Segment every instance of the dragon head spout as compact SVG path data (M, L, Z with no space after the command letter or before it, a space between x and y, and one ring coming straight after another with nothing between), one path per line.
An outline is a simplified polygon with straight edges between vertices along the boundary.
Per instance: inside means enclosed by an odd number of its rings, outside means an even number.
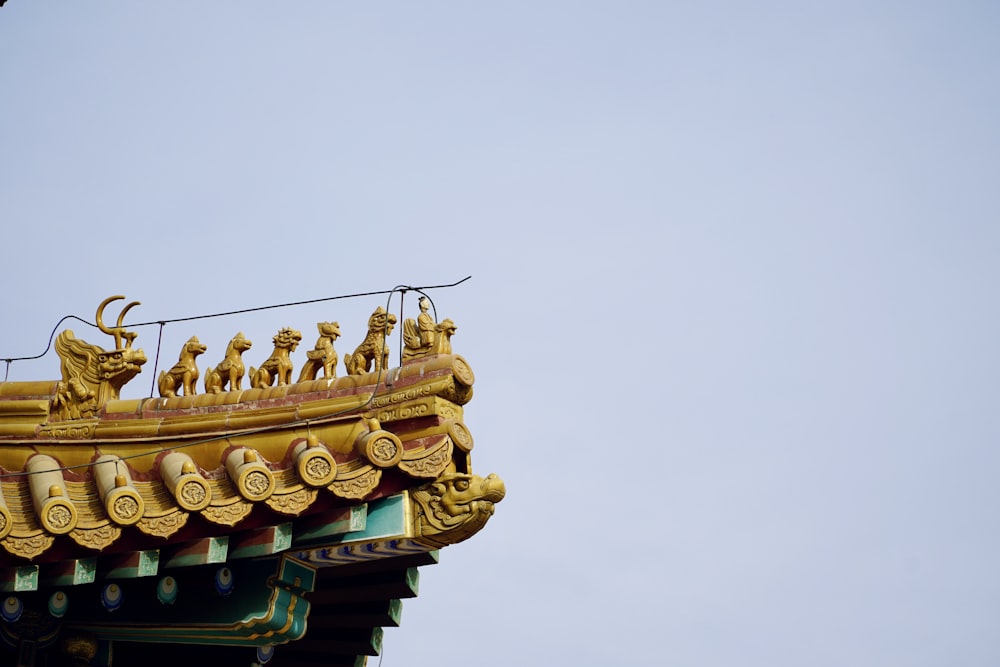
M493 514L495 504L502 500L506 492L504 483L497 475L491 474L484 478L473 474L446 472L434 481L412 492L412 497L417 507L416 518L421 538L430 543L441 546L462 541L479 531Z

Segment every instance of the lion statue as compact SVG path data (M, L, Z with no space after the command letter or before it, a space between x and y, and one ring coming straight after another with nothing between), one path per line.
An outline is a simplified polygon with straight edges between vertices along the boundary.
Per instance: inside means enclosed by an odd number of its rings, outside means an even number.
M396 317L379 306L369 318L367 336L352 354L345 355L345 365L349 375L359 375L371 371L378 372L388 367L389 350L385 340L391 333L396 321Z
M286 327L280 330L273 338L274 348L272 354L262 365L258 370L251 366L249 375L252 388L270 387L276 379L278 386L290 384L293 365L289 353L294 352L302 338L302 334L296 330Z

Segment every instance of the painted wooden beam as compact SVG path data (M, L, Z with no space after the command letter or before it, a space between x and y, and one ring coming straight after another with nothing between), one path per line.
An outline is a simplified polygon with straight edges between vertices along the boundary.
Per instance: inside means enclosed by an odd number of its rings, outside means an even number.
M143 550L131 552L117 556L109 557L101 566L108 568L102 572L102 577L108 579L126 579L150 576L155 576L158 572L160 560L160 550Z
M95 581L97 566L97 558L86 558L58 562L44 567L41 572L41 585L48 587L54 587L78 585L91 583Z
M376 626L385 627L399 627L402 609L402 601L398 598L374 602L345 604L341 605L319 605L312 601L312 608L309 621L309 632Z
M163 568L182 567L225 562L227 558L229 542L229 536L220 536L195 540L179 546L167 553Z
M284 551L290 547L292 542L292 526L290 522L244 532L230 537L228 556L229 560L273 555Z
M381 627L342 631L327 633L321 638L312 638L308 636L295 642L288 647L298 654L352 655L371 656L378 655L381 651L384 633ZM293 664L299 665L297 658Z
M323 590L318 591L309 596L310 602L316 606L330 605L398 598L410 598L418 596L419 574L417 568L413 567L375 575L345 579Z
M352 532L365 530L367 519L367 505L363 504L329 511L316 516L307 517L296 522L293 543L297 547L330 541L329 538Z
M38 589L39 579L39 565L26 565L20 566L0 568L0 591L7 592L19 592L34 591Z

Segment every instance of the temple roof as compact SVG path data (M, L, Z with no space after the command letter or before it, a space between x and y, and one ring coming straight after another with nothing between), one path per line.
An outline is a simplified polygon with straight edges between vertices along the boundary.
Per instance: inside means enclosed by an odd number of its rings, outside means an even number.
M240 355L251 346L240 334L233 339L222 362L202 374L195 360L206 348L194 337L185 344L177 364L159 375L160 397L121 399L118 391L147 361L122 323L124 308L115 327L104 326L101 314L113 297L98 307L98 326L115 338L115 349L107 352L64 331L56 341L62 372L60 380L0 383L0 586L9 594L0 623L0 636L14 650L49 624L57 629L29 640L40 646L73 636L95 651L90 664L111 665L110 646L116 646L116 665L129 664L144 644L203 644L218 652L256 651L258 662L274 655L296 656L293 664L309 664L310 656L343 656L343 661L322 664L359 664L360 656L378 654L381 626L398 623L399 600L416 594L416 566L436 563L438 549L470 537L481 529L506 491L497 476L478 477L470 470L473 439L462 414L475 380L469 363L451 350L452 321L432 322L423 303L420 318L405 321L402 363L390 368L385 340L397 318L378 308L369 320L369 335L344 361L349 374L338 377L333 342L340 336L338 323L318 323L320 338L295 379L291 357L302 334L285 327L274 338L274 352L257 368L243 366ZM238 595L224 589L226 579L237 582ZM206 392L197 394L195 380L203 376Z

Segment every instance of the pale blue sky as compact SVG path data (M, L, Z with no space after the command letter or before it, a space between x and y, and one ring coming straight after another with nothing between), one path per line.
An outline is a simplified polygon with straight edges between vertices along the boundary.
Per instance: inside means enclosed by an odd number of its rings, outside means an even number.
M477 373L476 395L465 416L476 441L474 467L505 478L509 494L478 538L444 550L441 565L423 569L420 598L405 603L402 628L386 631L384 665L668 665L672 666L995 665L1000 661L998 352L1000 328L995 296L1000 270L1000 10L990 2L682 3L666 2L346 3L67 3L9 0L0 11L0 214L6 234L1 357L37 354L58 318L71 312L90 319L99 300L119 292L144 303L133 312L138 322L474 276L462 286L434 294L438 310L460 326L453 343ZM285 324L312 332L315 321L338 319L348 348L379 299L168 327L163 346L168 359L192 333L218 352L236 329L263 341ZM52 357L12 368L11 380L58 377L58 362ZM145 329L136 344L154 350L157 332ZM151 378L145 372L126 390L144 394Z

